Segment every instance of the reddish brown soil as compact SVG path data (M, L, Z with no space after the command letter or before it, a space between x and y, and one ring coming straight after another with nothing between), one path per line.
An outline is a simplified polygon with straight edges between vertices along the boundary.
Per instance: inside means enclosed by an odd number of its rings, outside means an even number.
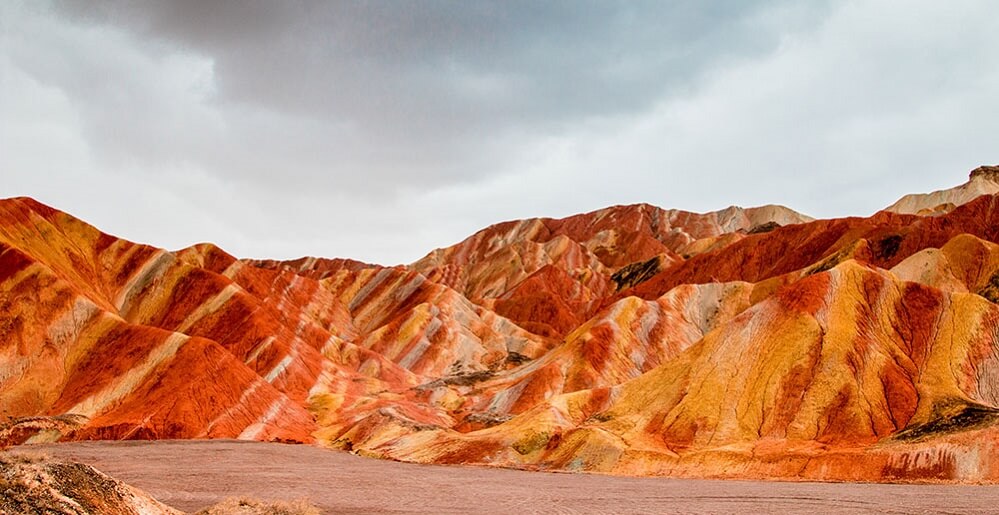
M353 455L309 446L214 440L202 441L80 442L29 447L57 457L77 459L147 492L164 503L191 512L232 496L248 496L266 500L291 500L305 498L330 513L770 513L985 513L999 507L999 486L858 484L689 480L530 472L483 468L406 464L358 457Z

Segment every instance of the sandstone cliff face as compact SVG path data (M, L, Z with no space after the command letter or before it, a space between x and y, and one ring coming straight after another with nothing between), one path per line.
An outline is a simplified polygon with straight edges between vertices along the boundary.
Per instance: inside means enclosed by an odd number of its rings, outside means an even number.
M896 209L865 218L815 221L778 206L697 214L642 205L620 206L559 220L535 219L497 224L407 266L385 267L352 261L305 258L291 262L239 260L209 243L171 252L118 239L31 199L0 200L0 443L70 439L232 438L310 442L374 456L411 461L685 476L888 480L892 479L999 480L996 422L999 414L999 197L985 193L995 174L980 168L967 187L913 203L950 202L948 209Z

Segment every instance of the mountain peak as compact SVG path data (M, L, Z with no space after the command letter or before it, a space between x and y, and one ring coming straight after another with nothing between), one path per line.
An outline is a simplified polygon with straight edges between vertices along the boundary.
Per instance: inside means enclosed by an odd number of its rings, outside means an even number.
M969 179L973 181L976 179L982 179L997 183L999 183L999 165L982 165L970 172Z
M993 166L983 165L971 171L967 182L953 188L936 191L929 193L911 194L904 196L884 210L902 214L931 215L939 215L950 211L959 206L969 202L982 195L991 195L999 193L999 166Z

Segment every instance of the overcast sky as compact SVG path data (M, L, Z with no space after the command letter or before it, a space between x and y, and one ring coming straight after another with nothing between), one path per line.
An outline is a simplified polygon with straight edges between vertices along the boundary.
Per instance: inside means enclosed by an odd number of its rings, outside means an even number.
M4 0L0 7L0 197L27 195L89 221L109 233L172 249L208 240L241 257L342 256L387 264L409 262L497 221L535 216L564 216L616 204L644 202L702 212L734 205L782 204L816 217L870 214L904 194L956 186L979 164L999 162L999 2L919 0L836 2L769 1L535 2L210 2L55 2Z

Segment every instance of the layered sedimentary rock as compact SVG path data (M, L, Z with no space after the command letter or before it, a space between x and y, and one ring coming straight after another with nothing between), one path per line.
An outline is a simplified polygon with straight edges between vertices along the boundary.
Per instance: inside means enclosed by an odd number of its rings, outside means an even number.
M91 438L233 438L308 442L396 460L656 475L886 480L933 479L983 481L999 480L999 454L996 450L999 405L999 199L990 188L998 171L984 166L961 188L906 199L868 218L814 220L777 206L697 214L642 205L618 206L563 219L535 219L500 223L407 266L384 267L345 259L240 260L209 243L171 252L114 238L68 215L23 197L0 202L0 444Z
M645 374L609 389L599 388L553 398L492 429L463 435L441 430L412 435L378 449L395 458L429 461L484 461L515 466L526 465L631 474L700 474L701 464L710 475L737 475L758 466L768 471L770 460L800 458L802 468L769 471L781 477L819 477L824 474L870 480L898 473L879 461L835 464L840 454L886 453L903 462L915 443L937 438L949 441L965 431L987 431L999 418L999 353L995 352L999 307L975 294L947 294L921 284L900 282L891 274L850 260L807 278L742 312L672 359ZM981 437L960 452L978 461L966 466L993 479L993 438ZM913 477L941 477L949 472L918 465L913 453Z
M499 313L539 334L556 337L563 336L590 317L603 303L600 299L625 284L614 280L612 274L623 267L656 259L658 270L683 260L680 253L693 253L718 243L735 241L721 236L743 234L764 226L802 223L813 219L781 206L767 206L747 209L732 207L717 212L699 214L642 204L614 207L563 219L532 219L496 224L453 246L435 250L411 266L430 279L450 286L475 302L493 307Z

